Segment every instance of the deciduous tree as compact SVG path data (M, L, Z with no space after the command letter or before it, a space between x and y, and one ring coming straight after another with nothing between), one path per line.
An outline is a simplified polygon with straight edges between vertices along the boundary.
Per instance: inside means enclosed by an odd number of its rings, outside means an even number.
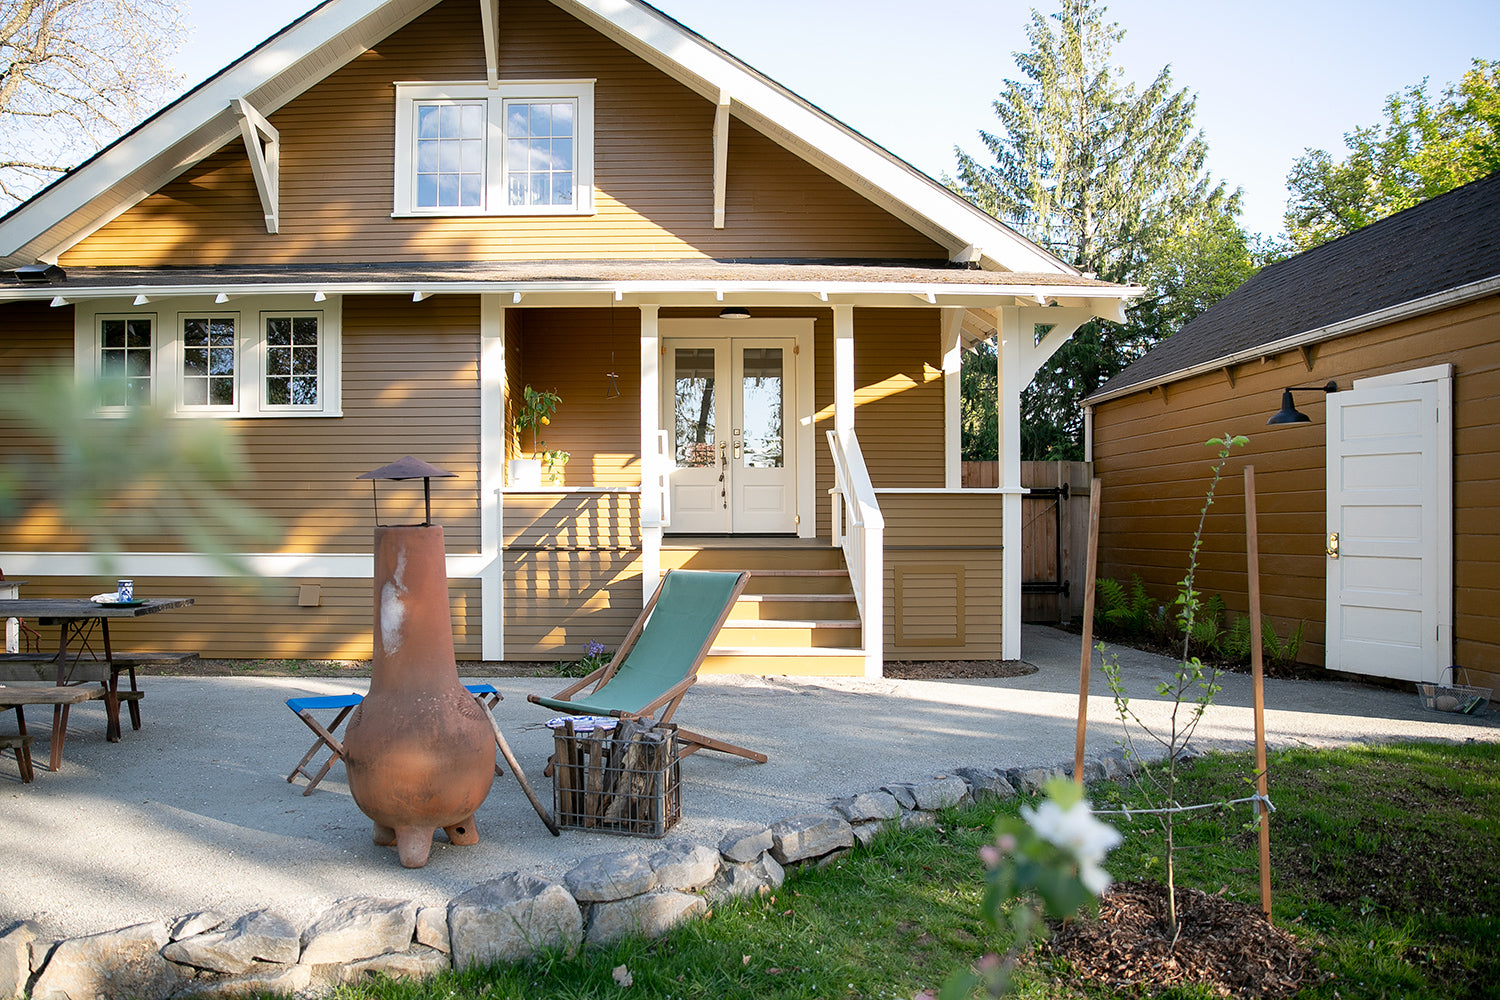
M181 83L171 59L186 36L179 8L168 0L0 0L0 206L23 198L141 120Z
M1446 86L1435 103L1429 98L1427 80L1387 97L1384 123L1355 129L1344 136L1347 155L1337 162L1326 150L1309 150L1294 163L1287 180L1290 195L1285 220L1292 247L1300 252L1356 230L1441 193L1500 170L1500 61L1475 60L1460 82Z

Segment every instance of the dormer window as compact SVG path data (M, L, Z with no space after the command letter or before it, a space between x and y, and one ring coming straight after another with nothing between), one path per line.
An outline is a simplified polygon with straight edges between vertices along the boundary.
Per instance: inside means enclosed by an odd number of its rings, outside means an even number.
M494 91L481 84L397 84L394 215L548 215L591 214L593 210L593 80L504 83Z

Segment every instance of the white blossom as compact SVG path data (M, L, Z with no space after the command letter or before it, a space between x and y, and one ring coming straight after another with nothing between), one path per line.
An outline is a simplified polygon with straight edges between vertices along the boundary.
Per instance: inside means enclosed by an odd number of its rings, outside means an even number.
M1096 895L1102 893L1111 882L1110 874L1101 867L1107 852L1120 844L1123 838L1113 827L1095 818L1087 802L1081 801L1065 809L1049 799L1037 807L1021 806L1021 815L1039 836L1071 854L1079 865L1079 877L1087 889Z

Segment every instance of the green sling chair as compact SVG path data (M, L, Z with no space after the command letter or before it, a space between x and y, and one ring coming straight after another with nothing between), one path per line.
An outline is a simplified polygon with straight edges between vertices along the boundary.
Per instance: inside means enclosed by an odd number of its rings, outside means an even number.
M684 694L696 681L699 668L734 603L749 581L749 573L670 570L609 663L551 697L528 695L528 701L570 715L592 715L642 719L655 718L656 725L670 722ZM764 764L766 755L680 728L676 731L685 756L703 748L736 755Z

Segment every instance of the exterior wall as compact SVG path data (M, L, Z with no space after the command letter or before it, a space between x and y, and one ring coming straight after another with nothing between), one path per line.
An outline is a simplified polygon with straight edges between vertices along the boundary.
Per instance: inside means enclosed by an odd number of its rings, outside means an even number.
M136 577L136 592L142 596L193 597L194 606L135 619L116 619L110 626L114 650L195 651L212 658L252 659L369 659L372 655L373 604L371 580L306 578L266 580L215 578ZM449 596L457 660L480 660L480 585L478 580L450 579ZM75 597L110 588L97 577L34 577L23 590L24 598ZM314 607L299 607L299 590L307 584L318 587L322 604ZM43 629L44 649L55 643L55 630Z
M956 660L998 658L1001 645L1001 606L1003 574L1001 497L994 494L967 494L947 492L881 493L877 496L885 519L885 660L892 661L921 659Z
M945 258L938 245L736 120L731 126L725 229L713 229L713 105L543 0L508 2L500 22L500 62L505 80L596 78L595 215L588 217L391 218L394 195L394 81L483 81L485 73L478 7L470 0L446 0L270 116L281 137L280 235L268 235L244 147L237 138L64 255L62 265L305 264L357 261L761 257Z
M505 643L507 660L568 660L580 657L582 644L594 640L616 648L643 607L638 492L513 493L505 497L503 532L505 567Z
M1242 614L1246 608L1242 467L1255 465L1258 497L1263 612L1283 635L1299 620L1307 623L1301 659L1322 663L1325 603L1326 457L1323 405L1312 393L1299 396L1297 406L1312 417L1311 423L1266 427L1286 385L1319 385L1332 378L1345 390L1353 379L1447 363L1454 367L1454 660L1485 685L1500 685L1500 634L1494 609L1500 605L1500 531L1494 515L1500 480L1500 448L1492 430L1500 421L1500 299L1491 298L1317 345L1309 368L1298 351L1235 367L1233 386L1222 370L1101 404L1094 417L1094 461L1103 485L1099 575L1124 579L1137 572L1157 599L1170 598L1183 574L1213 454L1201 442L1224 431L1248 435L1250 443L1234 455L1209 518L1199 580L1204 594L1222 593L1230 609Z

